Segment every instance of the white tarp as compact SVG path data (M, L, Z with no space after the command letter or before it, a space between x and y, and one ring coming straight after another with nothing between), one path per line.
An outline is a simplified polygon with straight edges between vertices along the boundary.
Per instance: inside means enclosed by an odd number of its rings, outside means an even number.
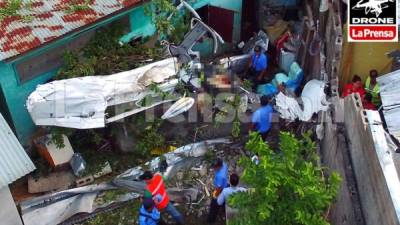
M37 88L27 99L27 108L32 118L36 125L55 126L68 127L82 129L97 128L104 127L106 122L105 115L106 107L130 102L137 102L149 95L156 95L153 91L149 90L148 85L152 83L157 83L162 91L172 91L179 81L172 78L178 71L175 58L169 58L136 69L107 76L91 76L61 80L54 81L46 84L40 85Z
M94 184L96 185L91 185L48 194L43 196L41 196L26 200L20 203L21 214L25 225L53 225L58 224L72 216L78 213L90 213L97 209L98 207L94 205L94 201L99 192L115 189L114 186L107 184Z
M22 217L25 225L53 225L58 224L78 213L91 213L96 209L93 207L93 203L98 193L94 192L95 193L88 193L76 195L71 197L54 203L47 207L42 207L34 209L29 212L24 214Z
M309 121L314 113L321 111L325 111L329 108L329 104L326 100L326 96L324 92L325 84L323 81L315 80L310 80L304 87L300 98L303 104L303 109L295 98L287 96L280 92L276 97L276 110L280 113L280 117L291 120L299 119L302 121Z

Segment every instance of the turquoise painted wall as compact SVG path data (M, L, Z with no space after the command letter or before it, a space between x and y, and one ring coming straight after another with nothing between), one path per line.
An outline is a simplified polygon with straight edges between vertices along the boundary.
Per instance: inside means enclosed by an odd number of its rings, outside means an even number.
M155 26L152 22L151 17L145 15L144 10L145 5L143 5L136 8L130 13L129 17L131 29L132 32L129 33L123 36L120 40L123 43L127 43L133 39L137 37L144 37L153 35L156 31L156 27Z
M10 64L0 63L0 68L1 74L0 79L1 87L3 90L4 95L13 124L16 130L15 129L16 134L19 138L22 144L26 145L29 141L29 137L36 129L27 110L25 106L25 102L29 94L36 88L37 84L41 84L46 82L54 75L54 71L51 71L25 83L22 85L19 84L19 81L14 71L14 64Z

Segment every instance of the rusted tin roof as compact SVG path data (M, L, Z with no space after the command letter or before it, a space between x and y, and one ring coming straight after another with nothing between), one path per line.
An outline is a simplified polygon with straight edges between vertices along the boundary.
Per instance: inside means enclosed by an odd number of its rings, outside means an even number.
M143 0L49 0L23 0L23 5L16 13L20 16L11 16L0 21L0 61L22 54L49 42L66 34L74 31L82 27L96 22L114 13L118 13L131 8ZM7 0L0 0L0 7L5 7ZM80 10L76 10L75 6L80 6Z

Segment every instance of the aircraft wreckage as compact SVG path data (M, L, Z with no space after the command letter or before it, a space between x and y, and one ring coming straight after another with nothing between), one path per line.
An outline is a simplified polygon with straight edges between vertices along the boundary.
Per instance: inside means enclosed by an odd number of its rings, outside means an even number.
M209 33L214 40L214 54L218 48L218 43L225 43L220 35L207 25L202 22L198 14L186 2L182 1L176 9L187 8L194 16L191 21L191 29L186 35L181 44L176 46L165 42L172 57L137 68L132 70L105 76L89 76L55 81L40 85L36 89L27 99L26 106L35 124L45 126L56 126L82 129L101 128L110 123L167 102L177 101L161 118L166 119L173 117L190 109L194 103L194 98L179 96L173 92L180 81L193 84L192 76L182 69L181 65L190 65L193 69L199 61L199 53L192 51L192 48L199 39ZM130 111L107 118L107 107L124 104L125 103L134 103L134 107ZM156 98L155 102L147 106L143 106L143 100L148 96ZM172 97L165 99L158 98L160 93L154 90L170 93Z
M220 35L207 25L202 22L198 14L186 2L182 1L177 9L186 8L192 13L191 28L179 45L173 45L163 41L172 57L137 68L132 70L104 76L89 76L55 81L40 85L36 89L28 98L26 103L28 111L36 125L47 126L56 126L83 129L102 128L108 124L151 108L169 102L175 102L160 118L168 119L178 115L190 109L194 104L195 100L191 97L181 96L174 91L179 81L199 88L199 79L194 72L197 68L201 68L199 53L192 50L197 41L209 33L213 40L215 54L219 44L224 42ZM311 81L305 87L302 96L302 107L298 105L296 100L282 94L276 96L276 109L282 118L292 120L298 118L303 121L308 121L313 114L321 110L327 110L327 103L324 92L325 82ZM261 31L242 46L243 55L234 56L219 60L219 64L236 72L243 71L256 44L267 50L269 41L267 35ZM247 101L253 103L258 102L259 94L253 93L241 88L245 92L241 94L242 113L247 110ZM107 108L133 102L131 109L122 113L108 117ZM153 100L150 105L143 104L147 96ZM161 98L161 92L168 93L169 98Z

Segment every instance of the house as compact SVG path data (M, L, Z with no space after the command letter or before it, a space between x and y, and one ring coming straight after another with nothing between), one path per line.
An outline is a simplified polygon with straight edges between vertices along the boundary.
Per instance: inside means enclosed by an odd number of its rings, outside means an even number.
M155 31L155 27L150 17L146 16L144 12L144 5L149 3L143 0L94 0L90 1L56 0L51 1L39 0L30 1L24 0L25 4L29 2L29 7L21 7L17 12L18 16L10 16L0 21L0 110L10 125L23 145L28 145L30 137L37 128L33 123L26 108L25 103L27 97L37 86L51 80L62 64L63 51L78 49L85 45L93 34L95 30L114 21L123 21L130 30L125 36L121 37L121 42L128 42L136 37L152 35ZM248 15L255 6L254 1L248 0L233 1L229 0L194 0L188 1L199 13L205 22L221 34L227 44L240 42L242 30L241 24L242 16L242 5L246 7ZM208 47L207 39L199 47L206 55ZM6 3L0 1L0 6L6 7ZM246 23L251 23L247 17L245 17Z

